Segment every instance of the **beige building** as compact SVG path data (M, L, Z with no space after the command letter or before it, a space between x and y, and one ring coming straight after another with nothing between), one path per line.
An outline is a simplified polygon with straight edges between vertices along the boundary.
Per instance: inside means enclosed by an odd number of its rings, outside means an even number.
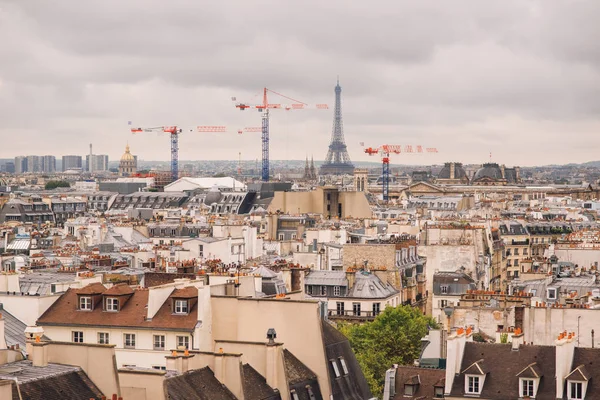
M254 399L250 391L260 384L266 394L260 399L333 398L372 399L367 383L347 340L342 334L321 318L319 301L292 300L293 295L283 298L235 297L236 286L223 277L226 283L206 286L199 282L184 280L148 289L134 289L120 284L109 288L95 284L79 290L68 290L37 322L49 339L89 346L114 346L122 394L129 400L147 400L173 398L189 398L184 394L202 391L201 398Z
M275 195L269 206L267 211L273 213L280 212L286 214L320 214L327 218L371 218L372 212L364 192L348 192L340 191L334 187L318 187L316 190L303 192L275 192Z

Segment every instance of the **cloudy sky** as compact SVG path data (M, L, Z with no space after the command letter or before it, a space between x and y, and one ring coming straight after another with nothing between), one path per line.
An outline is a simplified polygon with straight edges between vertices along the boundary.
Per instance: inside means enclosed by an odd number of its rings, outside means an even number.
M229 133L183 133L180 142L181 159L238 159L260 158L260 133L236 134L239 128L261 124L258 111L237 111L231 99L257 102L263 86L305 102L333 104L336 75L342 84L344 132L352 160L372 160L361 150L360 141L371 147L386 143L438 147L439 155L405 157L412 163L438 163L451 160L475 163L490 160L518 166L599 160L600 102L600 0L487 1L477 0L350 1L334 0L271 1L137 0L0 0L0 158L24 154L85 154L92 142L96 153L108 154L113 159L120 157L127 142L141 159L167 160L170 156L168 136L155 134L130 135L128 121L140 126L180 125L186 130L199 125L227 125ZM323 160L331 136L332 110L273 111L271 122L272 159L303 159L307 155ZM272 102L287 102L273 97Z

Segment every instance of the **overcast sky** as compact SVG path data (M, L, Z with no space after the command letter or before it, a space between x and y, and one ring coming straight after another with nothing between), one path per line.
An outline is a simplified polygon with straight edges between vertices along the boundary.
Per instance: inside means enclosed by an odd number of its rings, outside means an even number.
M263 86L310 104L329 103L331 110L273 111L271 121L271 159L324 159L331 134L336 76L341 80L345 140L352 160L376 161L363 153L360 141L371 147L386 143L438 147L439 155L405 157L409 163L438 163L449 160L480 164L490 159L512 166L600 160L600 1L508 0L390 1L305 0L299 1L107 0L0 0L0 158L31 154L86 154L91 142L96 153L119 159L127 142L141 159L167 160L170 156L168 135L130 135L128 120L139 126L181 125L186 131L198 125L227 125L229 133L184 132L180 139L180 159L217 159L260 159L260 133L237 134L238 128L261 125L258 111L237 111L231 99L257 103ZM271 102L287 102L273 97Z

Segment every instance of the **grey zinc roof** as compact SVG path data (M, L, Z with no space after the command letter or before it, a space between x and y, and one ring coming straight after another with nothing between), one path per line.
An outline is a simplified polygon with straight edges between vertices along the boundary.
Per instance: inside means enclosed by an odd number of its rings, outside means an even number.
M0 302L0 312L4 320L5 330L5 338L7 346L19 345L21 349L25 349L26 345L25 336L25 330L27 326L24 322L21 321L5 310L3 308Z
M24 360L1 365L0 366L0 379L11 379L18 378L19 383L22 384L31 381L47 378L52 376L56 376L72 372L80 371L81 367L67 365L50 363L44 367L34 367L31 360Z
M356 272L354 285L349 292L348 297L355 298L386 298L399 293L391 284L382 282L376 275L365 271Z
M348 286L348 281L346 277L346 273L343 271L312 271L305 279L305 285L314 285L337 286Z

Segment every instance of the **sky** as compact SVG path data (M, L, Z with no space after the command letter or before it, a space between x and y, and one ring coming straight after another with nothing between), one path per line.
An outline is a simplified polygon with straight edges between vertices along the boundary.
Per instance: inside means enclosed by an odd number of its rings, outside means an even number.
M263 86L308 104L327 103L331 109L274 110L271 115L271 159L324 159L331 136L336 77L340 77L345 140L352 161L373 161L361 146L392 144L437 147L437 155L394 155L392 163L429 164L457 161L468 163L494 162L524 166L599 160L600 128L600 0L514 0L492 1L470 0L357 1L329 0L278 1L130 0L0 0L0 159L29 154L87 154L92 142L95 154L108 154L111 160L119 159L127 143L141 160L169 160L170 146L168 134L150 133L131 135L128 120L136 127L181 126L180 158L185 160L236 159L254 160L261 157L260 132L237 133L240 128L260 126L260 113L249 110L239 112L232 100L258 104ZM199 125L227 125L226 133L201 133L190 131ZM290 101L271 95L270 102L286 104Z

